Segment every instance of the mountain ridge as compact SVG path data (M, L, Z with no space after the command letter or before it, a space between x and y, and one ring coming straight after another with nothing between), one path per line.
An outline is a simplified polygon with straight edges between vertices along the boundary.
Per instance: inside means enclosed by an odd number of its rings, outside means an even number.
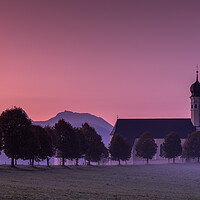
M86 122L91 126L94 127L98 134L102 136L102 139L105 145L108 146L110 138L110 134L112 130L113 126L103 119L104 118L98 117L89 113L81 113L69 111L65 111L57 113L56 116L53 117L45 121L33 121L33 124L42 126L43 127L48 126L46 125L53 126L60 120L58 119L63 119L67 122L68 122L74 127L81 127L82 124Z

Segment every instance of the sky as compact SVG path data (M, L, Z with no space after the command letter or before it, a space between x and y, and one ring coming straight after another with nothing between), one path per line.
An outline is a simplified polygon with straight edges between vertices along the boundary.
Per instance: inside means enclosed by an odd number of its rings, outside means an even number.
M76 112L90 113L103 118L114 126L117 117L122 118L190 118L190 86L195 80L196 65L200 64L200 1L196 0L92 0L20 0L16 1L8 0L0 0L0 111L16 106L22 107L32 120L46 120L65 110Z

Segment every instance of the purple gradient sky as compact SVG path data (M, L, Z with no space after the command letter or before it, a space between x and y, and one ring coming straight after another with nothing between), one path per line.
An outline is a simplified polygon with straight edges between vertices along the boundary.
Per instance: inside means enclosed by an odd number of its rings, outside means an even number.
M64 0L20 0L16 1L6 0L0 0L0 112L13 105L21 106L33 120L46 120L61 111L68 110L79 112L88 112L102 117L113 125L118 114L120 118L146 118L169 117L190 117L190 97L189 87L195 80L195 66L200 63L200 1L196 0L119 0L79 0L68 1Z

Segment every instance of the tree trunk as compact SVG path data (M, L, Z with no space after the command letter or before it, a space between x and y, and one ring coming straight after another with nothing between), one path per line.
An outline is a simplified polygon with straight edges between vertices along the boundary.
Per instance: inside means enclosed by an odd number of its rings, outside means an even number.
M147 158L147 161L146 159L147 162L147 166L149 163L149 158Z
M64 160L65 161L64 157L62 157L62 158L62 166L66 165L65 164Z
M79 159L77 157L76 159L76 166L78 166L78 163Z
M173 163L175 163L175 158L173 158Z
M47 165L49 168L49 158L47 156Z
M31 162L32 164L32 160L30 158L30 165L32 165Z
M32 164L32 168L34 165L34 157L32 160L31 166Z
M122 165L120 163L120 159L117 161L119 162L118 165Z
M12 157L11 160L11 167L15 167L14 162L14 157Z
M17 159L15 159L15 165L17 165Z

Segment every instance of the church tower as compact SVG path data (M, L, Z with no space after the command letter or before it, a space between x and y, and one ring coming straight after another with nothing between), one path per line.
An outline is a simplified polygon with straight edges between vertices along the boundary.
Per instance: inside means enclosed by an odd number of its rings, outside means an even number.
M190 98L191 100L191 120L193 124L196 128L196 130L200 130L200 84L198 80L198 69L196 72L196 82L192 84L190 88L191 94Z

